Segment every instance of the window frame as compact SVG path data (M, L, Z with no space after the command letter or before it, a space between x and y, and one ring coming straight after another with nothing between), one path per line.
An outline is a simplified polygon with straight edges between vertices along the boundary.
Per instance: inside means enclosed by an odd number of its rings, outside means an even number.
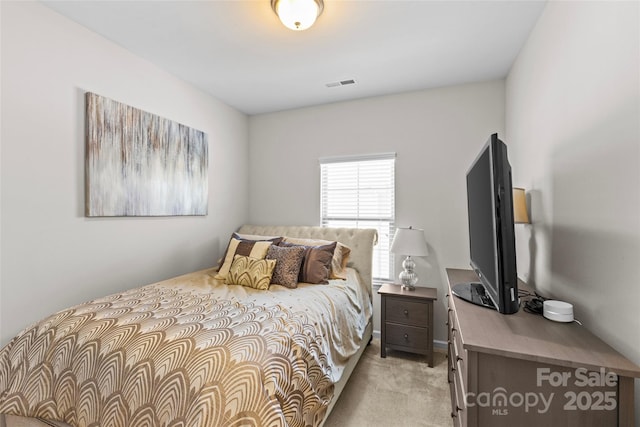
M395 174L396 152L376 154L319 158L320 172L320 226L328 227L374 228L378 230L378 243L374 248L372 277L374 281L392 281L395 274L393 255L390 250L396 226L395 209ZM357 171L350 171L357 175L357 183L350 188L342 190L356 192L357 198L356 203L358 207L354 216L332 216L328 215L327 199L332 197L325 192L332 191L327 188L331 166L340 163L353 163ZM390 169L388 180L380 180L360 182L361 167L366 163L375 161L389 161L379 170ZM378 190L390 192L391 200L380 209L379 216L370 216L371 212L370 200L365 200L367 191L366 184L370 185L368 194L371 195L371 190L376 190L373 186L377 184L382 185ZM360 215L360 206L365 205L369 215ZM373 169L366 170L370 174ZM345 185L351 184L346 180ZM388 277L383 276L386 272Z

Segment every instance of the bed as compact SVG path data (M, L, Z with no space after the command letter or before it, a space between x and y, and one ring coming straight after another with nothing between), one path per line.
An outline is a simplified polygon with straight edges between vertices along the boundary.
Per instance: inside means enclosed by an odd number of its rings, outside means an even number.
M263 290L228 283L248 277L245 270L238 270L243 262L257 263L259 268L274 267L276 261L231 254L232 266L225 281L219 276L225 267L206 269L91 301L59 312L27 328L0 350L0 427L49 425L81 427L90 426L322 426L372 335L371 271L372 251L377 238L375 230L297 226L265 226L243 225L234 237L256 248L270 238L280 237L265 246L281 252L280 246L295 247L295 252L310 239L321 239L350 251L338 278L329 278L327 284L298 283L293 287L273 285ZM325 247L306 244L305 263L312 258L309 251Z

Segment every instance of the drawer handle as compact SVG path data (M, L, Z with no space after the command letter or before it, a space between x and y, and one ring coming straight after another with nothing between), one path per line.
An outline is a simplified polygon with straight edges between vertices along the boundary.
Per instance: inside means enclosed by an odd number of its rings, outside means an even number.
M404 312L405 316L408 316L409 314L408 310L405 309Z
M404 334L404 337L407 342L409 338L408 335L408 334Z

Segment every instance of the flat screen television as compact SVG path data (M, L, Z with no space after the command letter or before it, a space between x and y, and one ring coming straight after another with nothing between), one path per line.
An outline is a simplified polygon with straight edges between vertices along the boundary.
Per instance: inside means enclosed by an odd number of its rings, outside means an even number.
M504 314L516 313L519 308L516 261L511 169L507 154L507 146L499 139L497 134L492 134L468 170L466 175L470 253L470 264L481 282L457 284L452 290L454 294L473 303L494 309Z

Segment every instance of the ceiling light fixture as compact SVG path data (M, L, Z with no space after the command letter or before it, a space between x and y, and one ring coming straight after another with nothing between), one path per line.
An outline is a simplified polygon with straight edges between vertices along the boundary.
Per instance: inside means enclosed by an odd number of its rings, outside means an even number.
M316 20L321 14L324 7L323 0L271 0L271 7L284 25L288 28L297 31L305 30L312 26Z

